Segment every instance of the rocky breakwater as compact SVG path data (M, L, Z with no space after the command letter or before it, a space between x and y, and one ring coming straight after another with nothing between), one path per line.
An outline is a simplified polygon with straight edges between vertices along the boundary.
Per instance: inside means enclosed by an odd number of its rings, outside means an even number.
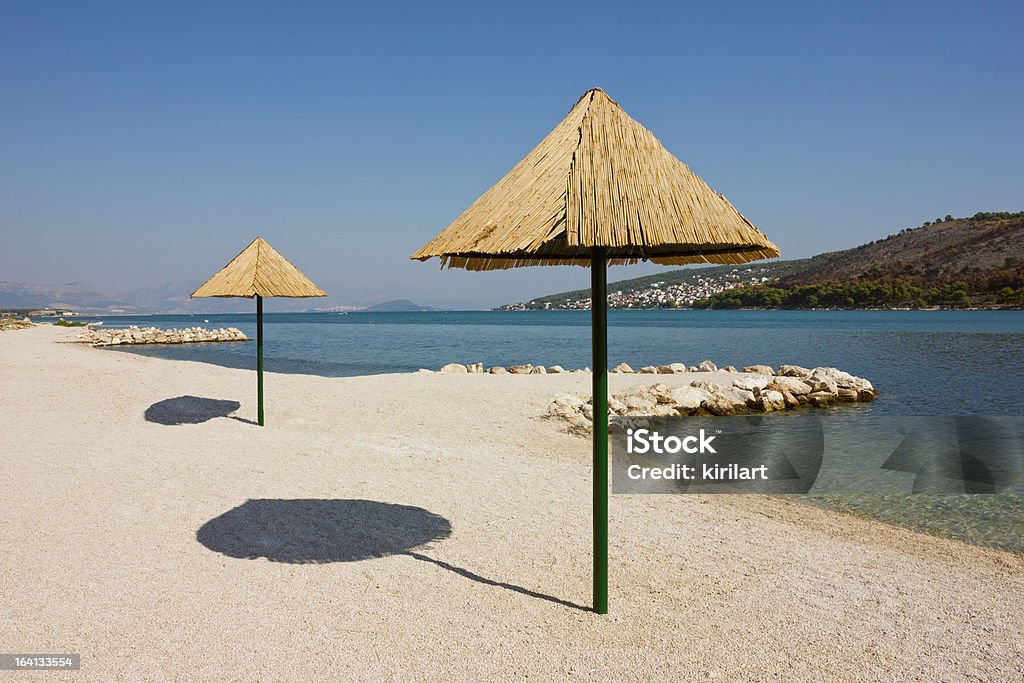
M591 373L590 368L567 370L558 365L544 366L528 364L520 365L513 365L508 367L496 366L485 368L482 362L468 364L450 363L440 368L437 372L447 374L491 374L495 375L516 374L570 374ZM436 372L428 369L419 369L419 373L431 373Z
M197 327L182 329L171 329L163 330L153 327L142 328L134 326L124 329L89 329L78 337L81 341L98 347L140 344L175 344L205 342L222 342L249 341L248 337L237 328L221 328L209 330Z
M24 329L29 328L34 326L34 323L27 317L19 320L12 317L4 317L0 319L0 331L7 330Z
M825 408L833 404L872 401L877 395L872 383L836 368L820 367L809 369L793 365L782 365L777 372L769 366L748 366L742 373L734 370L719 370L708 360L693 370L687 369L685 373L696 377L683 385L670 386L662 382L636 385L622 392L613 393L609 399L609 424L612 431L649 425L649 418L677 416L726 416L744 413L783 411L807 407ZM592 399L588 396L567 393L555 396L549 404L547 416L567 421L570 431L582 433L592 430L593 412ZM654 374L684 374L679 372L658 372L656 368Z

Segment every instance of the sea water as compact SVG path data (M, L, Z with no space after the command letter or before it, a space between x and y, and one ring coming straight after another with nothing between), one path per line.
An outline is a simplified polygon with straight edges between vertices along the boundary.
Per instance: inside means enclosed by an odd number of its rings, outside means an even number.
M641 311L613 310L609 312L608 349L610 367L624 361L634 368L678 362L694 365L707 358L721 366L770 365L833 366L870 380L879 391L879 399L861 409L883 414L930 415L1024 415L1024 311ZM460 312L264 314L265 369L270 372L345 376L416 371L420 368L436 369L451 362L491 365L534 364L579 368L591 366L590 317L587 311ZM123 350L149 356L197 361L237 368L255 368L254 343L211 344L134 346ZM255 315L211 315L103 317L105 327L143 326L170 327L236 327L255 337Z

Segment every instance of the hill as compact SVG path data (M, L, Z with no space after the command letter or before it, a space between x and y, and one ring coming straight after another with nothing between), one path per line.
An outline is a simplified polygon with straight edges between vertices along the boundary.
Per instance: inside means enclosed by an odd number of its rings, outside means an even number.
M671 308L690 305L715 293L733 287L758 284L788 275L806 266L809 260L798 260L761 262L737 266L716 266L681 269L643 277L609 283L609 305L614 308ZM583 289L546 296L520 303L502 306L495 310L567 309L586 309L590 307L590 289Z
M739 266L688 268L609 284L609 305L614 308L669 308L683 306L718 308L761 307L882 307L969 306L1020 306L1024 301L1024 213L980 213L968 218L945 217L851 249L827 253L807 259L762 262ZM504 309L589 308L589 290L576 290L500 307Z
M697 305L712 308L767 307L798 308L828 307L849 308L902 307L922 308L930 306L955 307L1018 307L1024 304L1024 213L977 213L973 217L956 219L951 216L900 231L885 238L852 249L821 255L806 266L780 277L777 283L717 293Z
M438 310L432 307L419 305L407 299L399 299L378 304L362 309L362 312L404 312L431 311Z

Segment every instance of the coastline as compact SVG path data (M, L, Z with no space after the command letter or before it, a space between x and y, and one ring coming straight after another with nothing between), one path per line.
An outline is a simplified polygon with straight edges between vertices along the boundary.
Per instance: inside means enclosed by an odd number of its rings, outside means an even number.
M6 553L0 596L6 606L0 640L17 651L77 651L93 677L126 679L249 678L427 678L470 680L513 676L639 679L651 676L855 680L866 678L1017 680L1023 671L1024 557L928 536L861 518L764 497L612 496L612 614L603 620L582 609L589 600L590 444L540 418L553 394L588 389L588 375L496 376L401 374L335 378L267 373L267 429L256 430L251 371L63 345L76 331L43 326L0 334L0 429L10 445L7 508L0 530ZM325 500L366 501L423 509L448 521L451 534L405 552L367 560L300 562L242 559L208 548L196 539L199 529L250 501ZM144 419L154 404L184 396L242 403L232 416L173 426ZM625 386L638 382L636 375L609 379Z

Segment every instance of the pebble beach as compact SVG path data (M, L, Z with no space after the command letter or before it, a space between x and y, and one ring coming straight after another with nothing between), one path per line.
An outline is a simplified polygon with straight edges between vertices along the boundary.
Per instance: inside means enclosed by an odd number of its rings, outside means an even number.
M976 547L837 512L761 496L611 496L610 615L590 613L590 443L548 416L553 396L587 394L591 377L583 373L528 374L412 373L349 377L267 374L267 427L255 427L255 372L120 353L75 343L77 331L40 326L0 332L0 422L7 484L0 521L0 640L6 652L80 653L83 680L596 680L876 680L1019 681L1024 675L1024 557ZM687 374L613 374L608 378L612 393L649 381L675 389L691 386Z

